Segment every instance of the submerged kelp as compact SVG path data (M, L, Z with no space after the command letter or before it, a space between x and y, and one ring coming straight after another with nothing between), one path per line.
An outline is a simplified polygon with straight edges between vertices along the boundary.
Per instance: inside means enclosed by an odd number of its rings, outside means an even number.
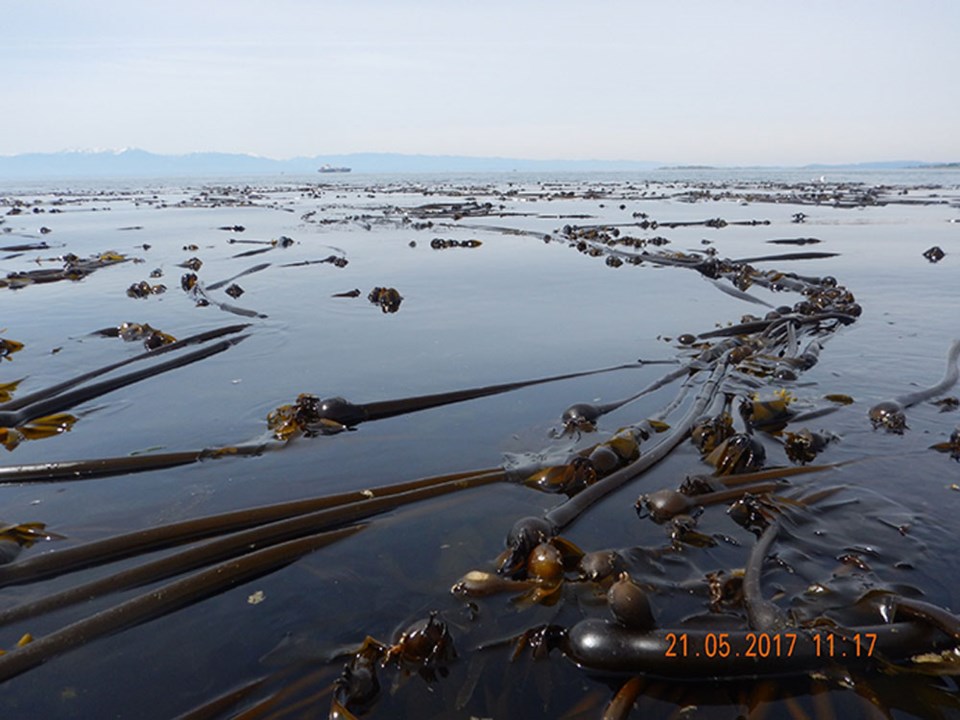
M41 716L88 716L107 706L117 716L194 717L721 717L765 711L792 717L860 715L865 707L923 718L960 712L955 675L960 628L953 543L956 462L929 449L953 451L956 425L933 404L957 383L955 331L936 304L950 284L949 222L957 218L956 189L848 183L502 182L210 187L197 191L74 193L5 201L15 207L64 208L45 221L79 258L111 227L138 233L116 256L148 255L156 277L186 267L182 289L138 305L141 323L116 322L130 312L123 291L143 275L131 262L67 285L2 290L31 324L4 323L21 341L0 411L8 435L58 412L82 419L55 440L22 444L0 473L9 529L32 528L55 545L8 542L12 551L0 571L0 707ZM782 237L801 221L818 236L818 252L763 253L763 243L809 244ZM871 421L890 396L911 416L896 435L872 431ZM44 291L75 297L69 330L51 314ZM217 299L242 275L252 311ZM894 208L917 235L907 244L884 227ZM369 305L335 299L351 286L372 288ZM154 682L122 683L147 655ZM949 250L936 266L916 251L937 242ZM284 263L239 264L261 252L283 252ZM5 227L29 238L35 230L14 214ZM249 325L219 325L219 310L249 318ZM142 341L145 347L99 341L98 334ZM893 343L908 321L912 345ZM263 247L236 255L238 241ZM224 236L248 230L257 241Z

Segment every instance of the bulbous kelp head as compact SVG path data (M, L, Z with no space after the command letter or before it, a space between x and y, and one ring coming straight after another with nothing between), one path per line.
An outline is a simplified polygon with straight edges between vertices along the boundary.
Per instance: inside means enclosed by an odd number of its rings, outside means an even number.
M909 429L906 423L906 419L903 407L895 401L884 401L872 407L869 411L869 417L874 429L882 428L888 432L902 435L905 429Z
M367 419L367 412L363 406L354 405L341 397L321 399L311 394L301 393L295 403L281 406L268 414L267 421L269 428L277 439L285 441L301 433L310 436L321 434L333 434L342 431Z
M813 461L816 457L827 445L830 440L827 436L812 432L805 427L795 433L787 431L784 435L784 449L787 456L793 463L805 464Z
M647 593L631 579L628 573L623 572L608 590L607 597L608 605L612 614L621 625L637 630L646 631L654 629L656 625L653 613Z
M534 547L527 560L527 573L529 578L551 586L557 585L563 579L564 569L563 557L560 550L548 542L543 542Z
M315 425L327 421L335 422L348 427L358 424L366 419L366 412L362 407L354 404L339 396L321 399L309 394L301 394L297 399L297 418L303 426Z
M737 524L759 536L766 530L774 516L774 508L763 501L760 497L748 492L731 504L727 510L727 515Z
M613 550L587 552L580 560L578 567L581 578L594 582L601 582L622 572L624 564L623 556Z
M706 574L710 601L710 608L712 612L719 612L723 609L738 609L742 607L743 599L743 570L736 570L729 574L721 570Z
M643 517L645 512L655 523L664 523L676 516L690 511L697 504L688 497L680 492L669 489L662 489L652 493L641 495L635 504L635 508L639 516Z
M602 414L600 410L597 406L587 403L577 403L567 408L562 415L561 420L563 431L567 433L582 432L593 432L596 428L596 423Z
M765 462L765 449L761 442L751 435L738 433L725 440L710 453L704 460L715 467L717 475L727 475L743 473L761 469Z
M530 516L517 521L508 533L506 540L506 550L501 554L498 570L499 574L513 577L519 574L525 569L526 561L535 547L546 542L555 535L551 524L542 518Z
M602 477L612 472L623 464L622 458L611 448L607 445L601 444L592 449L588 457L598 477Z
M400 308L403 298L395 288L379 287L375 287L368 295L368 300L373 304L379 305L383 313L396 313Z
M416 672L429 682L436 679L435 673L446 675L446 668L456 657L453 641L445 622L439 618L437 612L431 612L428 618L416 621L403 632L395 644L386 651L382 662L384 666L394 661L402 670Z

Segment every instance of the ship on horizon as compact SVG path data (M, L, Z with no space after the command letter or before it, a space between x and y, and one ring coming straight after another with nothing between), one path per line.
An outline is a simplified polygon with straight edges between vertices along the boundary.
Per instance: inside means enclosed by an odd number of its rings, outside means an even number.
M319 168L318 172L323 173L338 173L351 172L351 168L342 166L338 167L336 166L332 166L328 164L325 164Z

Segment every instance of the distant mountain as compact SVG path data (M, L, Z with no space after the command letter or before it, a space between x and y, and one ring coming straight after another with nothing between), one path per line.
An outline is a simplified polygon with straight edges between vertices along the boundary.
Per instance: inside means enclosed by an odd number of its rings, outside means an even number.
M160 155L137 149L129 149L121 151L70 151L54 153L34 153L0 157L0 178L41 178L142 176L146 177L217 176L268 174L315 174L322 166L349 167L354 173L438 172L639 171L654 169L661 164L653 162L586 160L534 160L513 158L399 154L395 153L363 153L302 157L280 160L245 154L215 153L194 153L182 155Z

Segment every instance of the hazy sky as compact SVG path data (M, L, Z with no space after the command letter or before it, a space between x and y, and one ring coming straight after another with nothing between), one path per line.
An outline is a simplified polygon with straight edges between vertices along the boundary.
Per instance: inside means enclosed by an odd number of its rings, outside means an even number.
M0 16L0 154L71 149L138 147L163 154L201 151L248 152L277 158L366 151L559 159L625 159L708 164L795 164L889 159L960 160L960 0L700 0L669 2L582 0L458 2L454 0L166 0L159 2L92 0L33 0L6 4Z

